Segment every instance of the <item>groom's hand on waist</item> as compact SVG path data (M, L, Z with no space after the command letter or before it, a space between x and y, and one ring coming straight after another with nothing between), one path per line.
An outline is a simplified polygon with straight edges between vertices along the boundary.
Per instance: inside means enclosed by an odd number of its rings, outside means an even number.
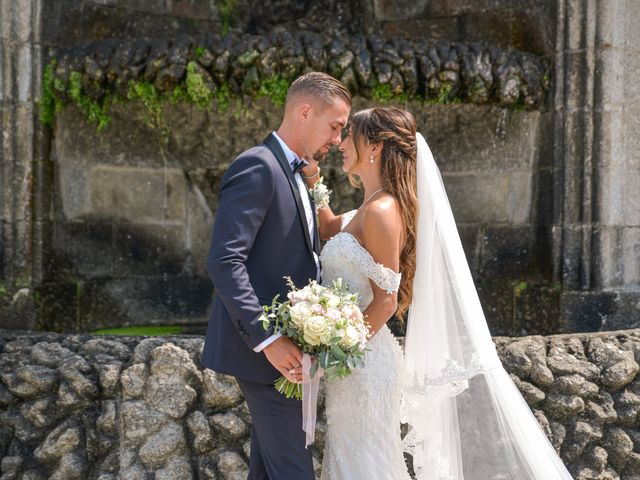
M298 347L287 337L282 336L263 349L263 351L269 362L284 376L291 382L300 383L302 379L301 367L302 361L302 353Z

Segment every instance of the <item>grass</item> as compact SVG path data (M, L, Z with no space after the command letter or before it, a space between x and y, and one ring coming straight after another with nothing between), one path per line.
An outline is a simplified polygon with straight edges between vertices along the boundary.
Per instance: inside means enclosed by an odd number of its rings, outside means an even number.
M141 336L155 336L174 335L181 334L184 328L180 326L134 326L132 327L127 327L104 329L100 329L93 332L93 334L106 335L118 335Z

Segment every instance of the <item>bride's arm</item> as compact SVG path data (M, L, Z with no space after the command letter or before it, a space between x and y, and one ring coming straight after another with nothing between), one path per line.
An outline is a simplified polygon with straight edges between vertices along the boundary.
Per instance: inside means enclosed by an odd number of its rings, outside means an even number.
M319 224L319 232L321 240L328 240L337 234L341 229L342 216L334 214L329 206L321 209L317 209ZM308 188L312 188L319 179L321 175L317 162L315 160L301 170Z
M375 262L396 272L399 270L400 256L402 245L402 221L397 201L392 196L386 196L367 206L362 215L364 230L362 236L363 245L373 258ZM373 295L373 299L364 313L370 326L370 331L373 336L395 314L398 304L398 292L387 293L387 290L383 289L370 279Z

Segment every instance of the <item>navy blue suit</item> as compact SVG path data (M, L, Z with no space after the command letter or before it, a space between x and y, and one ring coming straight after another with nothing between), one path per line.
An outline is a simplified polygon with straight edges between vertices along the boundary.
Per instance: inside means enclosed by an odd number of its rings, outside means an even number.
M298 287L318 277L313 252L319 253L320 243L316 228L315 238L310 238L301 196L309 194L299 191L289 164L277 139L270 134L262 144L245 151L234 160L222 178L208 261L208 270L215 292L202 358L202 365L218 372L235 376L245 396L253 418L250 479L305 480L314 478L310 452L304 448L304 434L301 428L301 402L287 399L275 391L272 383L281 375L268 361L262 352L252 350L273 334L271 330L264 330L259 318L262 312L262 305L269 305L276 294L284 301L288 290L284 276L289 276Z

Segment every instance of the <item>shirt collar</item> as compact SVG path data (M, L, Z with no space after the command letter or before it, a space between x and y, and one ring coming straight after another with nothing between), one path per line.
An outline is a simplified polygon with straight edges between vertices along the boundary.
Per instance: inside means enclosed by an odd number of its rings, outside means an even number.
M295 152L288 147L284 140L279 137L275 131L272 133L279 143L291 168L293 169L293 163L299 159ZM307 164L306 160L302 159L305 164Z

